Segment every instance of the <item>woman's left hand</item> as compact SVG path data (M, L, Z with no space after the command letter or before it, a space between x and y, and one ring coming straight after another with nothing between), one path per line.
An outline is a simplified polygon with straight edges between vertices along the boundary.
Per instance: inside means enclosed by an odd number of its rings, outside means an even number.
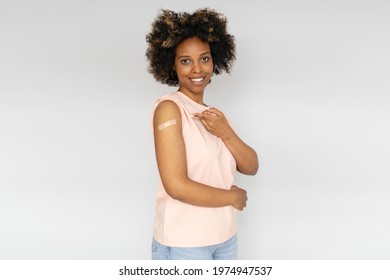
M222 112L215 108L211 108L206 110L201 113L197 113L193 114L193 116L199 118L199 119L207 130L212 134L222 139L226 139L228 138L234 133L227 120Z
M226 146L232 154L236 161L237 165L237 170L243 174L254 175L257 173L258 167L258 160L256 152L249 146L238 137L238 136L233 130L222 112L214 108L211 108L200 113L193 114L193 116L199 118L199 119L207 130L212 134L222 139L222 140Z

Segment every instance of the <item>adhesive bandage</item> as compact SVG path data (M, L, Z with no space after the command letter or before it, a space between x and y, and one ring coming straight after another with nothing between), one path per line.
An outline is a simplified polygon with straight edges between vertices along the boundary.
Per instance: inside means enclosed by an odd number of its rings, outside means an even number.
M159 125L158 128L160 131L170 126L175 125L177 124L175 123L177 123L175 119L171 119L173 120L170 120Z

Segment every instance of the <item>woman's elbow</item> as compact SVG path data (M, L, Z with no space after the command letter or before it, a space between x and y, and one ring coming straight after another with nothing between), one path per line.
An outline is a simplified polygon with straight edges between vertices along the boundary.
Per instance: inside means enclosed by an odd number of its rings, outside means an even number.
M259 161L256 151L255 153L255 158L254 163L252 167L252 171L250 175L256 175L259 169Z
M183 184L182 182L172 181L168 182L163 182L163 185L166 192L170 197L176 200L183 201L185 198L185 192L183 191L184 189L182 188Z
M237 171L245 175L249 175L253 176L257 174L259 168L259 164L257 163L258 164L253 164L245 168L239 168L238 166Z
M172 198L176 200L179 200L180 196L181 198L180 191L176 190L178 189L176 188L170 184L163 184L165 190L168 195Z
M259 165L257 165L252 171L250 175L254 176L255 175L257 174L259 169Z
M252 176L256 175L259 169L259 165L257 164L253 166L249 171L247 175L251 175Z

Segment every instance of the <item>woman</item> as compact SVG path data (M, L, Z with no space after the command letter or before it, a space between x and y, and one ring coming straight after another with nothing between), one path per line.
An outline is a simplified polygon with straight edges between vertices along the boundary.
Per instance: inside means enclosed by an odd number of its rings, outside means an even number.
M153 23L151 32L146 36L148 44L146 55L149 61L149 72L161 83L179 87L177 92L164 96L157 101L153 116L153 124L156 158L161 181L158 189L157 198L154 237L152 247L152 259L235 259L237 251L236 224L236 210L242 211L246 205L247 197L246 191L233 184L235 171L251 175L256 174L258 169L258 159L255 151L241 140L232 129L223 113L218 109L208 107L204 102L204 92L213 74L219 74L223 71L229 72L231 65L235 58L235 46L234 39L226 30L226 18L212 9L201 9L192 14L163 10Z

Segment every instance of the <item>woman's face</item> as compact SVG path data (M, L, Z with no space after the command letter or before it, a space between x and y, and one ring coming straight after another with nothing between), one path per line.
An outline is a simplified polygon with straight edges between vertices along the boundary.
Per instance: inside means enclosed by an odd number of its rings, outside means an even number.
M195 37L184 40L177 45L174 67L178 77L180 85L179 90L190 97L194 97L203 93L205 88L209 83L213 72L213 63L209 44Z

